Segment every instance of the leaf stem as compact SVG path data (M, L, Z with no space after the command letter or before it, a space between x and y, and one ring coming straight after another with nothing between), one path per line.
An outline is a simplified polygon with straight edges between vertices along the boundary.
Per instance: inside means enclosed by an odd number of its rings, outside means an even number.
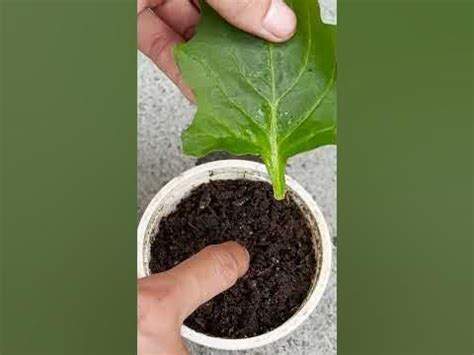
M282 164L282 160L280 156L278 140L278 127L276 94L275 71L273 59L273 43L268 43L269 59L269 63L271 79L271 92L270 113L269 132L270 154L270 159L266 163L269 174L272 180L274 195L277 200L282 200L284 197L286 188L284 171L285 169L285 164Z
M286 187L285 176L285 170L286 160L282 160L278 155L276 155L272 152L267 160L265 158L265 163L267 167L268 172L272 181L274 196L277 200L282 200L285 196Z

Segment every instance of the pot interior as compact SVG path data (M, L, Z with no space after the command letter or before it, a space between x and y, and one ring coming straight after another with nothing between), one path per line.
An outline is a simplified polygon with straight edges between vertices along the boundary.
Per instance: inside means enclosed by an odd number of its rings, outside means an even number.
M169 191L163 194L158 202L145 232L143 247L143 266L146 276L151 275L149 264L151 256L151 244L154 237L158 232L160 220L174 211L181 200L185 199L196 187L211 181L220 180L230 180L245 179L253 181L264 181L270 183L268 176L260 171L253 171L238 169L233 169L219 170L218 169L208 171L195 175L191 178L186 178L170 187ZM323 254L322 249L321 234L315 217L308 207L298 194L288 184L287 191L298 206L307 220L312 232L312 238L317 264L315 275L311 289L315 288L321 268ZM308 293L312 293L310 289Z
M247 169L236 166L222 164L220 167L190 173L193 169L171 181L157 195L150 205L151 213L143 235L141 266L145 275L151 275L149 264L151 257L151 246L153 238L157 235L159 226L160 220L175 210L180 201L187 197L193 189L202 184L217 180L234 180L241 179L270 182L265 170L253 169ZM316 302L314 293L323 293L329 270L323 272L322 282L320 282L323 259L328 251L323 252L323 248L328 249L328 242L323 243L318 222L318 218L323 224L323 234L327 234L327 228L323 218L319 211L315 213L314 206L309 205L301 195L293 187L296 184L289 179L287 186L287 192L291 195L292 199L300 209L305 217L312 233L312 242L317 263L313 279L305 300L301 304L296 312L286 321L282 325L270 332L280 337L292 331L285 328L294 328L306 318L315 306L321 296L317 296ZM211 339L219 339L225 342L237 340L233 339L217 338L198 333L184 326L184 335L202 344L209 345L208 341L214 341ZM249 339L265 338L266 333ZM244 343L241 348L248 348ZM270 341L264 339L265 344ZM327 264L323 269L328 269Z

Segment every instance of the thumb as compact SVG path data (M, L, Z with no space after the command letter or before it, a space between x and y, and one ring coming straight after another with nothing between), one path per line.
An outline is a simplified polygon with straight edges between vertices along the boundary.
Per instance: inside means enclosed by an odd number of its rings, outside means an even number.
M296 17L294 13L286 4L283 0L208 0L207 2L224 18L236 27L271 41L278 42L286 41L293 35L296 29Z
M236 242L226 242L221 244L208 246L190 258L167 272L175 279L176 290L176 304L179 309L177 310L182 321L187 318L190 314L202 304L234 285L238 278L242 276L247 272L249 265L249 255L246 249Z

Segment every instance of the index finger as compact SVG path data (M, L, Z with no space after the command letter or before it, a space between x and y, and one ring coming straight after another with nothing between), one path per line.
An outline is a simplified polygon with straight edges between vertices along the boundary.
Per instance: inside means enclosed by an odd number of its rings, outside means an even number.
M176 294L174 293L178 299L176 301L182 321L202 304L234 285L238 278L242 276L247 272L249 265L249 255L246 249L236 242L226 242L221 244L208 246L192 257L167 272L175 279Z
M192 91L185 83L173 57L173 49L178 44L184 42L184 38L173 30L150 9L147 9L138 14L137 27L138 47L140 51L150 58L177 86L190 102L194 102L194 96Z

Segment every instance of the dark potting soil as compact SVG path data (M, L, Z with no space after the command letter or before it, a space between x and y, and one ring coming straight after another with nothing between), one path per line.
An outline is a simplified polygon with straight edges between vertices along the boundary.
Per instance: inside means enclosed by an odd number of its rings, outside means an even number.
M157 235L152 242L150 269L152 273L165 271L196 253L206 246L232 240L239 242L248 249L250 256L250 264L248 272L230 289L200 307L184 323L194 330L210 335L227 338L239 338L260 335L279 326L292 316L298 309L307 295L319 261L314 253L310 228L300 209L288 194L282 202L274 199L271 184L244 180L221 180L199 186L177 206L176 210L161 220Z

